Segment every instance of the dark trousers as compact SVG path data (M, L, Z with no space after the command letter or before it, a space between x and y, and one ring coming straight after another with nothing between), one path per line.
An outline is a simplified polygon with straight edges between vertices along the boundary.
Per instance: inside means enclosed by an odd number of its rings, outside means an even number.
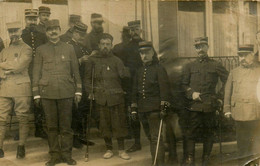
M72 109L73 98L68 98L66 99L42 99L42 105L45 113L47 129L48 136L49 150L50 155L54 158L62 157L65 158L71 158L72 145L73 139L73 132L71 128L72 114ZM60 143L59 140L59 134L60 136Z
M160 112L158 111L154 111L156 112L151 112L139 113L139 117L143 127L148 126L149 126L150 140L150 150L153 161L154 160L156 149L156 148L158 137L160 122ZM159 148L158 150L157 163L159 165L164 165L165 152L162 135L161 134Z
M258 154L260 151L260 120L255 120L253 121L236 121L236 130L237 144L238 152L239 156L248 156L254 154Z
M45 122L44 123L45 119L44 112L42 107L36 107L32 101L32 107L34 114L35 122L35 126L36 132L38 132L42 130L43 130L43 125Z
M187 117L185 124L182 124L182 128L184 131L184 146L186 154L186 155L194 157L195 153L195 143L199 138L203 143L203 156L209 156L211 152L213 146L214 138L214 131L216 131L216 117L215 112L207 112L209 113L202 112L188 111L185 113Z

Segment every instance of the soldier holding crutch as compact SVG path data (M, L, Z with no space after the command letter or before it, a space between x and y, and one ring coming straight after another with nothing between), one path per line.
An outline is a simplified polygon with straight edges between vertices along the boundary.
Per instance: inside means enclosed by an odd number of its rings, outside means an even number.
M161 125L161 120L165 117L167 109L171 103L168 102L170 99L169 83L168 78L166 71L158 62L157 54L156 53L151 42L143 41L139 43L139 49L143 65L138 69L134 78L132 96L132 102L131 106L132 112L132 118L135 119L137 118L137 109L139 118L143 126L149 126L149 131L151 135L150 143L151 153L153 160L157 157L156 165L164 165L164 146L162 142L162 136L158 141L158 131ZM160 140L158 148L155 147Z

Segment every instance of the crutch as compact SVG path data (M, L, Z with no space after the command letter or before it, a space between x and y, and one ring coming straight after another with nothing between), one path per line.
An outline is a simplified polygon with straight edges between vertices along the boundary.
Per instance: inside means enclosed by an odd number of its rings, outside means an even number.
M161 119L160 122L159 130L157 142L155 155L153 165L154 166L156 165L156 161L157 159L159 146L161 134L162 129L163 125L163 119Z
M89 114L87 118L88 123L87 126L87 133L86 138L88 141L88 137L90 133L90 125L91 115L93 107L93 103L94 97L93 99L94 89L94 80L95 68L93 64L92 68L91 77L91 90L90 107ZM85 161L86 163L89 159L89 144L87 141L87 145L85 155Z

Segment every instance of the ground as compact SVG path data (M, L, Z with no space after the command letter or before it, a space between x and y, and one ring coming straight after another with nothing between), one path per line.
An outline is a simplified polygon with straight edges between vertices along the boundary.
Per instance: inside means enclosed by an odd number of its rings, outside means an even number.
M131 160L126 161L121 159L118 157L117 146L116 141L114 141L114 157L110 159L103 159L102 156L105 150L103 139L94 134L90 139L97 144L94 146L90 146L89 150L89 161L85 163L84 159L86 147L79 149L73 149L73 158L78 162L77 166L141 166L151 166L152 164L150 155L149 142L142 133L142 150L131 154ZM46 161L48 161L49 157L48 152L48 145L47 140L36 138L31 136L28 140L26 146L26 158L21 160L16 159L16 155L17 141L15 141L10 137L5 141L4 145L5 157L0 160L0 166L44 166ZM215 143L212 153L212 160L211 165L216 166L220 165L225 166L229 166L236 165L236 162L225 162L221 164L221 160L219 152L219 144ZM235 153L236 149L236 142L230 142L222 144L223 150L222 161L226 161L227 159L232 157ZM202 144L198 144L196 147L196 163L201 163ZM182 143L178 141L177 149L178 153L179 161L181 161L182 155ZM126 147L130 147L134 140L126 140ZM64 166L68 164L61 163L63 164L58 164L58 166Z

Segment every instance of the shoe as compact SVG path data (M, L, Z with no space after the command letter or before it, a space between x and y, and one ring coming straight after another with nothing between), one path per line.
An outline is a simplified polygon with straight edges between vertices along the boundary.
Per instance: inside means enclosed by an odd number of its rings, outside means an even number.
M64 158L63 161L69 165L77 165L77 163L74 159L70 158Z
M55 166L57 164L61 163L61 160L58 158L51 158L47 163L46 161L45 166Z
M119 157L125 160L128 160L132 158L123 150L121 151L119 151Z
M136 144L132 145L132 147L125 151L128 153L137 152L135 151L141 150L141 145L139 144Z
M23 159L25 156L25 149L24 145L18 145L17 149L17 153L16 158L19 159Z
M43 129L37 129L35 132L35 137L44 138L42 139L47 139L48 137L46 133Z
M0 158L3 158L4 157L4 153L3 149L0 149Z
M107 150L105 154L103 156L104 159L109 159L113 157L113 152L111 150Z
M74 136L73 139L73 147L79 149L80 149L84 146L83 145L80 140L77 136Z

